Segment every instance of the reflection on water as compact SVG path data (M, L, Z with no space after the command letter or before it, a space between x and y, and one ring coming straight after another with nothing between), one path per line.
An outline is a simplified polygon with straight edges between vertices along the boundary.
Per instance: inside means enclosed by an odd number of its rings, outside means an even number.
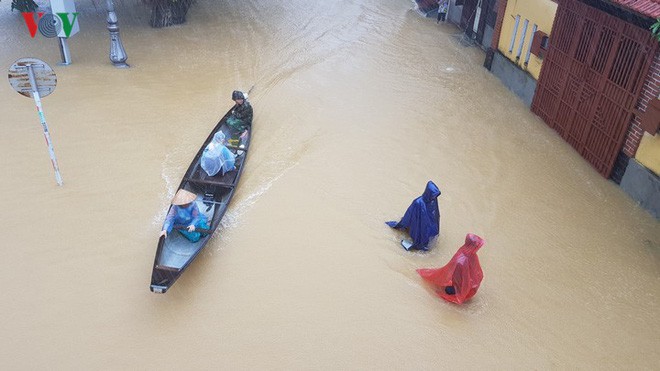
M659 357L659 225L610 181L605 180L482 67L483 53L460 45L455 28L418 17L407 1L343 1L275 3L257 0L221 2L199 0L190 11L187 24L159 31L147 27L148 13L138 2L117 2L117 11L131 70L117 70L110 66L103 5L79 2L81 32L69 41L74 65L56 68L59 88L43 102L66 186L56 187L32 102L0 83L0 149L3 244L0 257L5 261L0 356L10 368L211 368L437 368L449 364L458 368L656 368ZM230 93L254 85L255 130L247 167L226 218L206 250L165 296L150 294L148 286L158 232L168 203L188 164L211 129L231 105ZM454 306L435 298L415 273L416 268L444 265L470 231L487 240L479 255L486 276L478 294L467 306ZM442 234L429 254L403 252L398 243L400 236L382 223L398 216L431 178L441 187ZM7 66L20 57L34 56L56 66L59 56L55 41L40 37L30 39L18 14L9 12L10 1L0 3L0 65Z

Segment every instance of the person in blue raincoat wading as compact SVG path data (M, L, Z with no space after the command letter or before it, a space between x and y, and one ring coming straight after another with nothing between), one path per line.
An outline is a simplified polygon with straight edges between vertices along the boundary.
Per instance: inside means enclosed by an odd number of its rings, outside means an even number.
M387 225L396 229L407 229L412 241L401 240L401 244L407 250L415 249L425 251L429 250L428 245L431 239L439 235L440 225L440 216L437 198L441 192L434 182L429 181L422 196L416 198L408 208L399 222L393 221L386 222Z

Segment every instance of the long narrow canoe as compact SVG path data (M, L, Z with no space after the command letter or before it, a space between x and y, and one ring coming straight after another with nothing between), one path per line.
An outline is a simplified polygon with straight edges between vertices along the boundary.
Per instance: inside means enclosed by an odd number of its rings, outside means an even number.
M198 195L196 202L200 211L206 215L210 226L209 230L197 230L206 234L198 242L192 243L182 235L174 230L165 237L160 237L158 244L153 266L150 289L155 293L165 293L176 281L202 250L209 241L213 233L219 225L225 213L235 191L244 168L245 162L249 148L252 129L250 128L247 135L237 146L227 145L230 150L236 154L236 169L223 175L208 176L201 167L200 159L205 148L211 141L216 132L223 131L229 139L229 129L225 123L231 113L230 109L211 132L199 150L185 174L178 189L184 189ZM186 227L175 225L174 229L181 229Z

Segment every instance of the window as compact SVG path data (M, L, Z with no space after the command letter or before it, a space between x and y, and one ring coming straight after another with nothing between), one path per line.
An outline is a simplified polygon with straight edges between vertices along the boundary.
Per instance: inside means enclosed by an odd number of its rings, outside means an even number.
M544 58L547 53L549 45L549 38L547 34L542 31L538 30L534 34L532 41L531 54L533 54L540 58Z

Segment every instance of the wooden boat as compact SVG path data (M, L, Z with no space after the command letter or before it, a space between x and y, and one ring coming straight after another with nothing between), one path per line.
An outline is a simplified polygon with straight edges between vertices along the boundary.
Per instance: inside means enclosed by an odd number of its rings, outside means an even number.
M210 228L206 230L196 229L205 234L198 242L192 243L182 235L174 230L165 237L160 236L153 265L150 289L155 293L165 293L176 281L202 250L209 241L225 213L237 186L245 165L245 161L249 148L252 131L251 127L238 145L226 145L236 156L236 169L225 174L211 177L201 168L200 159L205 148L211 141L216 132L222 130L229 139L229 127L225 123L231 113L231 109L218 123L199 150L184 176L178 189L185 189L198 195L196 200L199 210L206 215ZM174 229L182 229L186 227L174 225Z

